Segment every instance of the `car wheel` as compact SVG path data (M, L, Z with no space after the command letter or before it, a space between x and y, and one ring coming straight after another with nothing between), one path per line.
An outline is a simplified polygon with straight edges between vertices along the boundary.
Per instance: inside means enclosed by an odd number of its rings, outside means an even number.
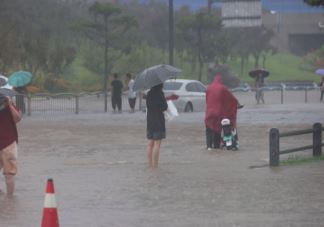
M188 102L185 107L184 112L193 112L193 108L192 104Z

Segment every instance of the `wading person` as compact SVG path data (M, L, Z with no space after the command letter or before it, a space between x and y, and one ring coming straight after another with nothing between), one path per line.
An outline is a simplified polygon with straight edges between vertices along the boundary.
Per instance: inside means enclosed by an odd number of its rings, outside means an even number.
M118 79L118 75L119 74L115 73L113 75L113 80L111 83L111 96L113 112L115 113L116 111L116 106L117 108L119 113L123 112L122 111L122 95L123 83Z
M255 87L256 91L255 97L258 105L259 104L261 100L263 104L265 103L264 98L264 93L263 89L264 85L264 78L260 73L257 77L256 75L255 83Z
M323 76L320 83L319 82L320 91L321 95L320 93L320 101L323 101L324 91L324 76Z
M16 96L16 105L23 114L25 114L26 110L25 99L24 101L25 97L25 96L27 92L27 88L24 86L20 86L22 87L16 87L12 88L18 93Z
M17 172L17 152L18 134L16 124L20 120L22 115L20 111L13 103L10 98L0 94L0 170L3 169L3 174L5 178L7 193L9 196L13 195L15 187L14 178Z
M134 84L134 80L132 79L132 75L129 73L127 73L126 76L126 82L128 85L128 100L130 108L130 113L134 113L135 111L136 95L136 93L133 89Z
M147 137L148 141L147 148L147 156L149 167L155 168L158 167L158 163L159 159L161 141L166 137L166 133L164 113L163 113L168 107L164 94L162 90L163 88L163 84L159 84L151 88L146 97L147 113Z
M220 75L216 75L212 83L207 87L206 94L206 111L205 115L206 135L206 140L207 150L211 150L213 148L220 148L221 140L221 123L222 119L227 118L229 119L233 128L236 128L236 119L237 109L240 104L234 96L223 84L222 80Z

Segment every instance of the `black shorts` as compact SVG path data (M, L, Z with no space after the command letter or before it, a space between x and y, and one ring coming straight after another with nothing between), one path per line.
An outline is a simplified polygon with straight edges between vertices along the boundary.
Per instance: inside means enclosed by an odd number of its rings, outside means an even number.
M160 140L166 138L166 133L164 131L160 131L156 132L147 130L147 139L152 140Z

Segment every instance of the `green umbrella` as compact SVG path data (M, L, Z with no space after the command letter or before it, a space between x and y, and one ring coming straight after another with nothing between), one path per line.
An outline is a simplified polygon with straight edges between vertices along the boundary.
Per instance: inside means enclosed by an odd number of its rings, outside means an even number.
M8 84L14 87L21 87L26 85L31 81L32 75L30 72L24 71L18 71L9 76L8 80Z

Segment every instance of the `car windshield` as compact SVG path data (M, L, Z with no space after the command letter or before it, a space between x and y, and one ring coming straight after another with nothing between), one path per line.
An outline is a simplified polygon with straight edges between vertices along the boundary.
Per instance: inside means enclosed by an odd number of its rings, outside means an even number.
M182 84L181 82L165 82L163 88L165 90L179 90Z

